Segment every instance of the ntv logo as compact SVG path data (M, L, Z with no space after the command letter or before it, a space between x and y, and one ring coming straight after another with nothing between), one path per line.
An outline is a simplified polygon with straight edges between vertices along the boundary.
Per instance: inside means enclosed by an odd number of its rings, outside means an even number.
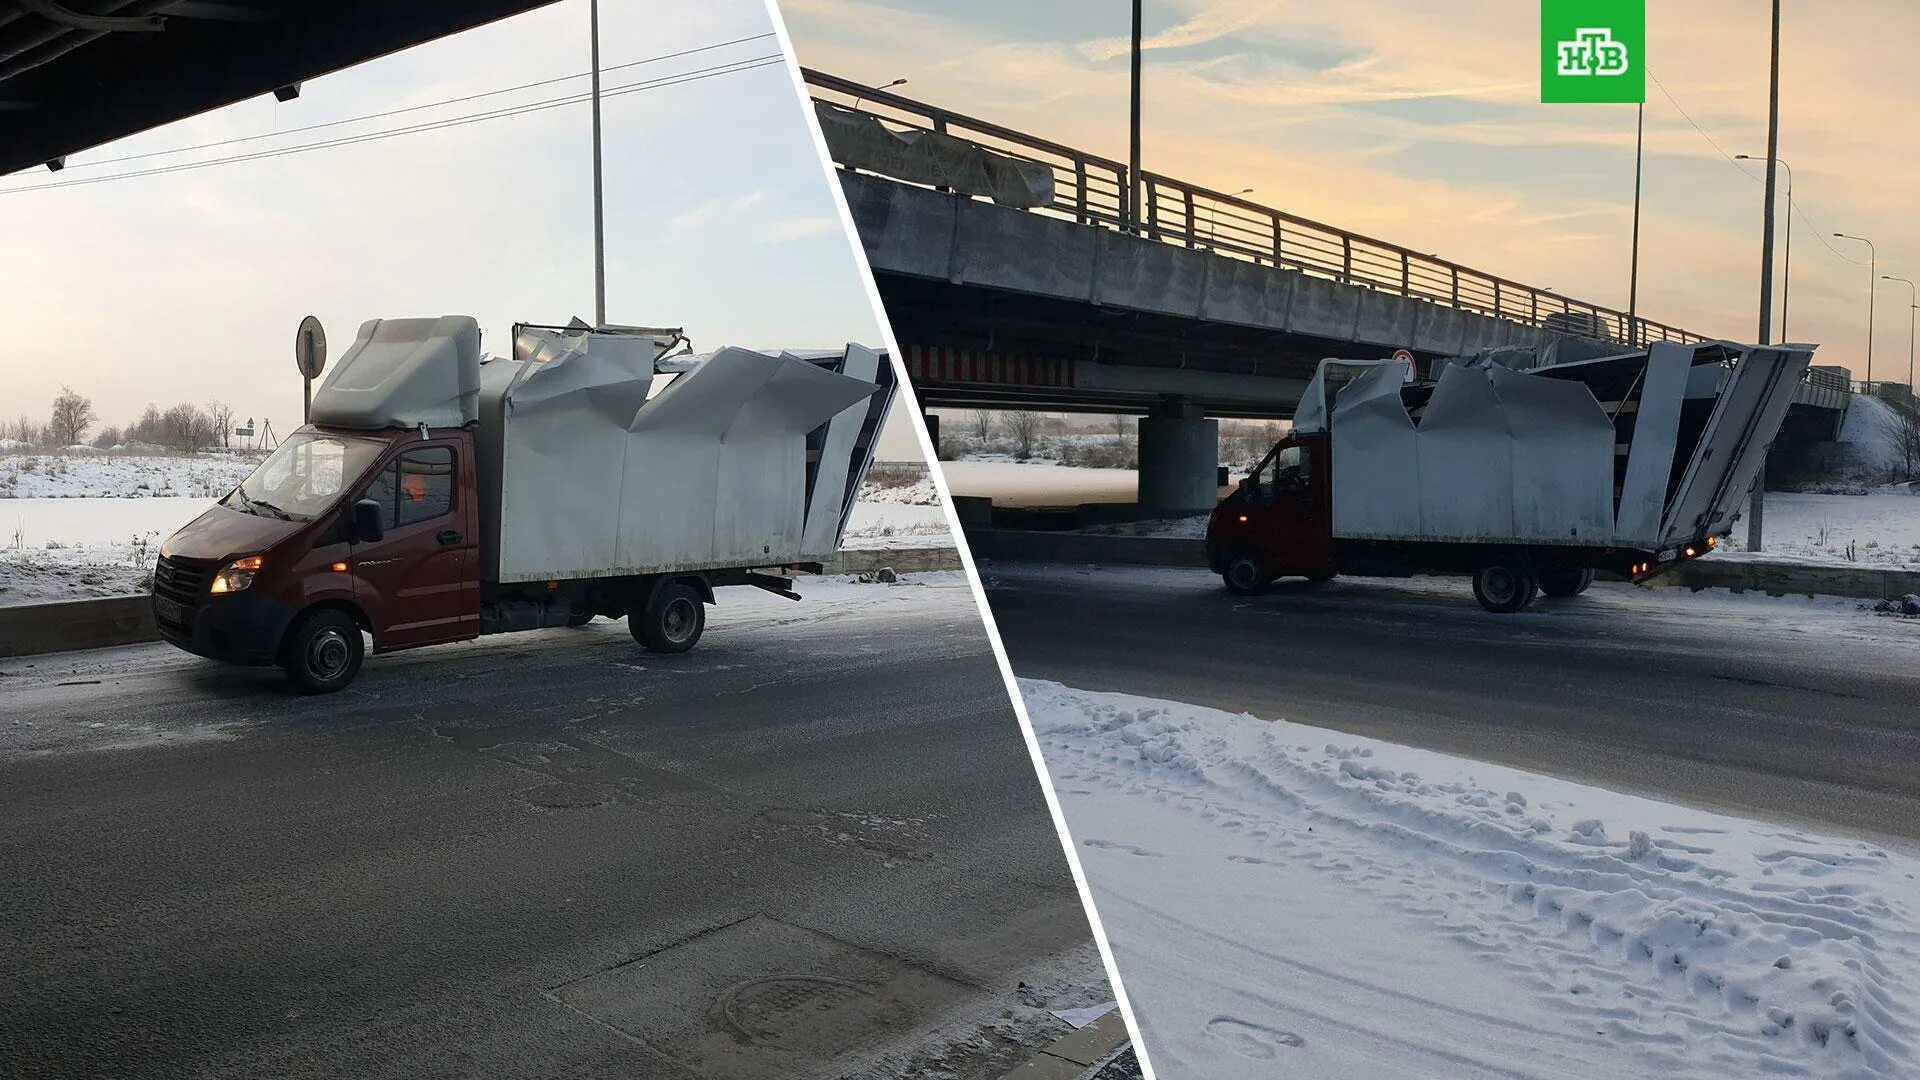
M1557 41L1557 73L1562 76L1622 76L1629 70L1628 49L1626 44L1614 41L1611 30L1604 28L1578 28L1573 40Z
M1644 102L1648 65L1645 0L1541 0L1540 47L1542 102Z

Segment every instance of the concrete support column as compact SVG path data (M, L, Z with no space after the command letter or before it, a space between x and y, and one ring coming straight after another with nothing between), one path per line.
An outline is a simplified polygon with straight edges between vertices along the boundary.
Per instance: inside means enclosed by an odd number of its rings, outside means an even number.
M922 412L936 459L940 452L940 415L930 412Z
M1154 415L1141 419L1138 430L1138 502L1143 510L1170 513L1193 513L1210 511L1217 502L1218 421L1200 416L1197 409L1187 403L1175 401L1156 408Z

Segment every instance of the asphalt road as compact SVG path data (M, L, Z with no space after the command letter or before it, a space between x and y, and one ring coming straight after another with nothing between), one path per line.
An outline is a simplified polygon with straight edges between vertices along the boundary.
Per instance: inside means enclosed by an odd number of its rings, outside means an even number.
M1842 602L1698 594L1601 584L1580 598L1540 601L1521 615L1491 616L1477 607L1465 580L1283 582L1263 597L1234 599L1204 570L1078 567L996 561L981 569L1015 674L1091 690L1133 693L1300 722L1510 765L1673 801L1909 842L1920 839L1920 622L1872 616Z
M822 602L724 594L696 651L668 659L641 653L620 623L516 635L370 660L354 688L325 698L288 697L275 671L225 668L156 645L0 663L0 1075L120 1076L689 1077L948 1075L994 1077L1068 1029L1044 1011L1111 998L1026 750L965 584L949 574L943 587L842 585Z

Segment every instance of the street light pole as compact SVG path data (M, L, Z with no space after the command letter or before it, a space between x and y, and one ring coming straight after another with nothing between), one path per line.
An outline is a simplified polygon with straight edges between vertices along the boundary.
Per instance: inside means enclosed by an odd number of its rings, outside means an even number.
M589 0L591 50L592 176L594 227L595 322L596 327L606 325L605 249L603 203L601 104L601 74L599 58L599 33L598 0Z
M1629 348L1637 348L1641 337L1637 312L1637 283L1641 206L1643 149L1644 143L1644 100L1637 108L1635 176L1630 269L1630 283L1628 317Z
M1916 301L1920 301L1920 291L1913 280L1895 276L1883 275L1881 279L1904 283L1909 286L1910 296L1909 375L1909 390L1911 395L1914 389L1914 309L1916 305Z
M1865 238L1836 232L1835 237L1866 243L1870 251L1869 321L1867 338L1866 383L1871 384L1872 376L1875 295L1878 277L1877 272L1877 250L1873 242Z
M1773 0L1771 7L1771 50L1767 160L1765 183L1762 264L1757 344L1768 345L1771 331L1774 225L1776 214L1776 185L1779 107L1780 0ZM1750 496L1748 548L1757 552L1762 550L1766 461L1764 451Z
M855 97L852 108L857 111L864 98L865 92L875 92L888 90L909 83L907 78L901 77L881 86L870 88Z
M1142 64L1142 0L1133 0L1132 4L1129 180L1129 216L1136 231L1141 227L1145 217L1141 204L1143 186L1140 177L1141 166Z
M1786 170L1787 179L1786 196L1786 221L1784 239L1783 266L1781 283L1780 322L1779 341L1784 342L1788 340L1788 307L1790 288L1791 260L1791 238L1793 219L1793 172L1788 161L1778 160L1780 167ZM1757 160L1750 155L1736 155L1736 160Z

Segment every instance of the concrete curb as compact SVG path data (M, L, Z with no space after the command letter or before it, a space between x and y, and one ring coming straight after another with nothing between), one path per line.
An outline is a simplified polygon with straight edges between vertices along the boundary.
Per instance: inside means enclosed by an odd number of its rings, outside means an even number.
M1722 588L1738 593L1754 591L1773 596L1798 595L1874 599L1920 594L1920 572L1736 559L1705 558L1681 563L1651 580L1649 584L1693 589ZM1205 567L1206 558L1203 540L1060 532L985 529L966 533L972 552L979 558L1018 561Z
M1082 1080L1098 1072L1131 1044L1121 1012L1116 1007L1088 1025L1064 1036L1004 1076L1001 1080Z
M0 606L0 658L143 643L159 640L147 595L139 594L41 604ZM888 566L900 573L958 571L964 568L955 547L920 547L907 548L843 550L825 569L827 574L864 573Z
M43 604L0 606L0 658L103 647L156 640L158 636L153 622L149 598L143 594Z

